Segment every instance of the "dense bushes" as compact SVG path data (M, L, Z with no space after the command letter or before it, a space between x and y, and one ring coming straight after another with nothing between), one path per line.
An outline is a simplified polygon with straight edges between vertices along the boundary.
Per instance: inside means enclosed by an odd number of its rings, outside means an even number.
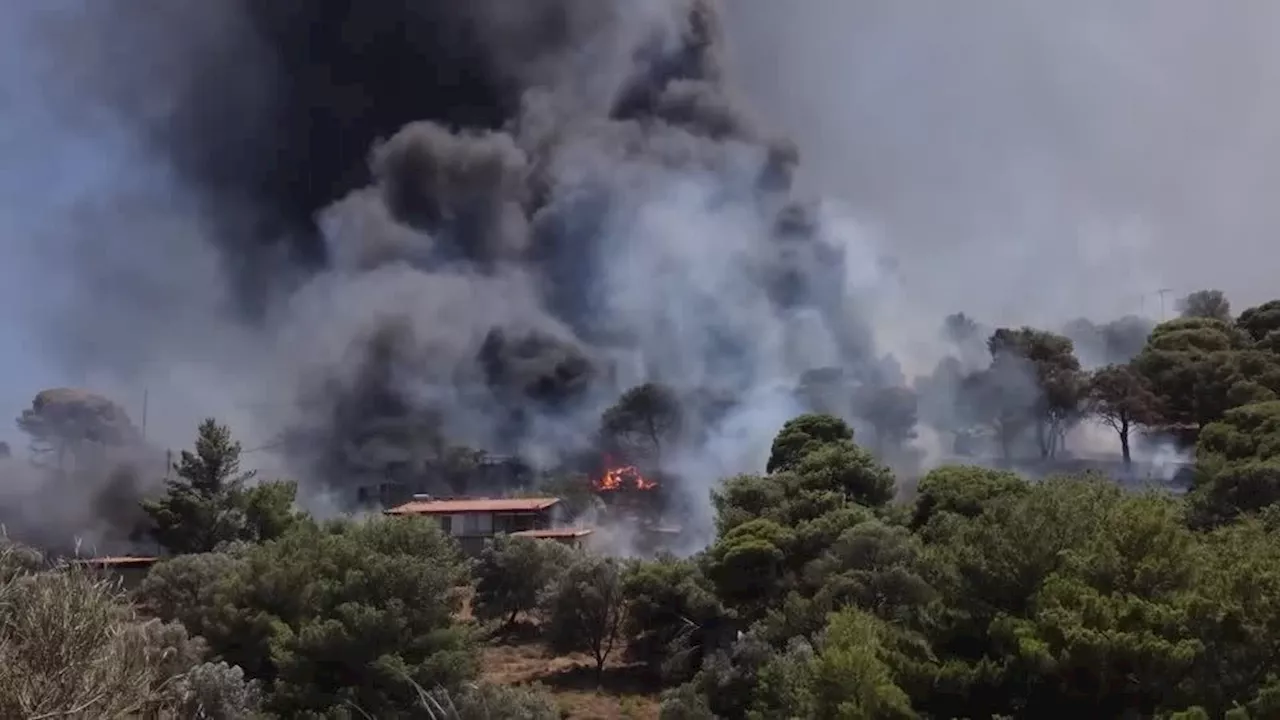
M276 540L258 545L226 545L221 552L178 556L158 564L136 592L137 604L117 584L77 564L46 567L37 552L7 543L0 553L0 717L153 718L228 720L262 717L421 718L460 720L552 720L561 714L546 693L536 688L504 688L476 682L477 656L471 629L455 619L468 578L455 546L430 522L413 519L298 524Z
M475 588L472 607L476 617L482 620L501 620L505 626L513 625L521 613L530 613L537 610L548 586L569 567L573 559L573 553L564 545L521 536L499 536L489 543L474 566Z
M238 665L270 685L267 708L289 717L349 705L381 717L395 717L414 701L417 687L456 688L475 673L474 645L466 629L454 622L467 576L460 556L435 523L420 519L381 520L303 525L277 540L219 555L184 556L161 564L140 588L139 599L167 619L179 621L206 639L218 657Z
M0 555L0 716L289 717L455 718L462 720L557 718L555 704L539 689L478 684L480 631L508 631L523 618L552 652L584 652L601 683L608 663L633 663L628 671L664 688L664 719L1045 717L1270 718L1280 713L1280 673L1274 664L1280 627L1280 476L1275 473L1274 402L1231 409L1203 429L1198 486L1186 497L1123 490L1100 476L1056 477L1033 483L1006 471L944 466L920 479L914 499L895 503L892 473L856 444L849 426L832 417L799 416L779 432L767 474L727 478L712 495L717 536L706 550L689 558L612 559L526 538L498 537L470 564L434 522L409 517L315 522L288 507L288 484L250 493L219 454L239 452L228 436L185 458L191 476L169 485L170 501L149 504L166 534L176 548L216 550L176 555L158 564L131 599L77 567L48 568L37 553L10 546ZM459 620L463 596L471 588L475 623ZM221 432L208 422L201 437Z
M0 589L0 718L68 717L73 718L245 718L257 711L258 693L255 684L246 682L238 668L205 663L205 647L180 625L143 619L116 585L75 566L41 568L31 551L8 544L0 552L0 566L5 570Z
M1154 492L1127 493L1101 477L1062 477L1031 484L1003 471L945 467L923 477L910 514L869 506L863 483L836 478L879 475L873 467L851 462L844 472L797 477L796 470L850 441L832 422L800 419L791 428L772 476L731 478L716 495L719 538L693 563L700 577L672 576L670 582L688 588L713 587L727 622L741 631L709 650L695 677L664 695L663 718L1125 717L1275 717L1280 678L1268 656L1280 635L1280 542L1268 481L1232 482L1230 478L1263 475L1256 459L1231 465L1187 500ZM1231 509L1208 525L1197 521L1206 506ZM795 432L795 426L830 429L825 440ZM1251 487L1228 496L1226 487Z

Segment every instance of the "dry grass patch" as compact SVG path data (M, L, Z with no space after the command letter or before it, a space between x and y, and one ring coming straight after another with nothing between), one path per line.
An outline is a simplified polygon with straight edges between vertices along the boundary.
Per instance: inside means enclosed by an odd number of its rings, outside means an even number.
M549 655L540 644L524 643L511 645L494 645L485 648L482 661L484 679L497 684L516 685L538 682L547 688L569 720L657 720L659 705L659 692L650 683L640 668L613 661L608 662L600 686L596 686L594 663L588 656L581 654L559 656Z

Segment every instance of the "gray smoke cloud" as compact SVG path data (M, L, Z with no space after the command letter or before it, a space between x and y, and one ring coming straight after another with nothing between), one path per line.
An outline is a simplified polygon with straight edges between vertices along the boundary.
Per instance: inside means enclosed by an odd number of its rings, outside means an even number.
M804 372L839 366L860 383L900 384L929 373L948 348L937 333L942 316L961 309L990 324L1044 323L1153 313L1139 299L1158 287L1219 286L1246 305L1274 273L1269 203L1260 203L1274 141L1265 131L1278 108L1264 78L1277 11L1260 3L1208 10L1190 3L1084 4L1068 12L997 1L928 10L886 3L642 0L435 1L55 0L40 4L0 3L0 145L8 161L0 173L11 349L3 396L21 409L43 385L86 384L124 403L137 420L145 389L150 442L185 447L199 418L212 414L233 425L264 470L296 474L313 506L345 505L357 486L460 443L552 464L591 450L599 414L627 388L651 379L671 384L684 396L718 398L696 440L669 457L697 525L707 527L707 491L719 476L762 468L770 436L801 407L793 390ZM948 413L926 392L921 415Z
M805 369L862 363L874 349L861 304L879 283L878 253L862 228L833 205L792 196L795 149L762 135L723 86L722 44L715 7L700 0L485 2L256 3L183 1L174 3L65 2L36 7L5 6L4 19L23 36L3 85L18 116L13 146L78 147L54 173L77 182L29 193L39 204L9 208L32 223L15 255L28 276L48 275L49 294L16 314L36 354L75 379L116 397L146 396L149 440L185 446L197 417L216 414L253 445L279 448L254 457L298 475L312 504L349 504L356 489L457 443L520 455L547 466L591 450L600 412L629 387L649 379L669 383L683 395L733 399L690 448L669 458L691 506L704 510L713 481L729 472L759 469L771 435L797 408L790 389ZM33 156L10 176L40 169Z
M1223 289L1238 309L1270 299L1280 260L1273 238L1280 216L1272 199L1280 98L1271 80L1280 52L1271 39L1280 27L1280 8L1264 0L1210 6L1193 0L1142 0L1120 4L1094 0L1059 5L998 0L946 5L898 3L887 0L818 0L797 4L744 0L725 5L734 81L771 125L795 138L806 160L799 175L802 184L845 200L890 236L910 305L934 327L942 315L961 309L995 326L1032 322L1055 328L1078 316L1104 321L1134 313L1160 319L1159 288L1173 288L1165 300L1171 318L1175 298L1206 286Z
M1120 4L1090 0L1063 5L992 0L950 5L828 0L786 4L744 0L725 4L733 82L770 125L794 138L805 158L798 183L852 203L859 218L891 237L901 288L890 318L875 317L878 341L902 361L909 375L930 376L936 368L938 318L962 310L991 327L1023 325L1068 330L1086 367L1128 356L1137 328L1175 313L1174 299L1205 286L1225 290L1237 310L1271 299L1280 258L1272 238L1280 218L1272 199L1280 101L1270 77L1280 58L1271 37L1280 29L1280 9L1264 0L1210 6L1190 0L1142 0ZM921 414L946 419L955 411L949 396L928 390L951 385L937 376L922 385ZM1115 453L1112 434L1087 428L1071 445L1084 451ZM1101 326L1121 318L1106 336L1072 321L1083 316Z

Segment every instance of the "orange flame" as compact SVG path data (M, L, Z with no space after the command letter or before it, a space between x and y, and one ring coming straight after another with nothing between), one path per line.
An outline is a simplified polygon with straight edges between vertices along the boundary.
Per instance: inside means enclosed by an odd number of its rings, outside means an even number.
M615 491L627 488L632 488L643 491L651 490L657 487L658 483L645 478L639 470L633 466L624 466L607 470L600 479L594 482L595 488L599 491Z

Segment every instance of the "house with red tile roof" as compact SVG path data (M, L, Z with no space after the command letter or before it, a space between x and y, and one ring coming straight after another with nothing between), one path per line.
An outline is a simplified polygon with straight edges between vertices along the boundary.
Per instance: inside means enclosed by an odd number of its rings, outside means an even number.
M468 554L477 554L482 550L486 541L498 534L513 534L552 540L577 545L592 532L587 529L556 529L560 499L553 497L512 498L437 498L420 495L413 500L383 512L388 516L422 516L435 518L445 533L453 537Z

